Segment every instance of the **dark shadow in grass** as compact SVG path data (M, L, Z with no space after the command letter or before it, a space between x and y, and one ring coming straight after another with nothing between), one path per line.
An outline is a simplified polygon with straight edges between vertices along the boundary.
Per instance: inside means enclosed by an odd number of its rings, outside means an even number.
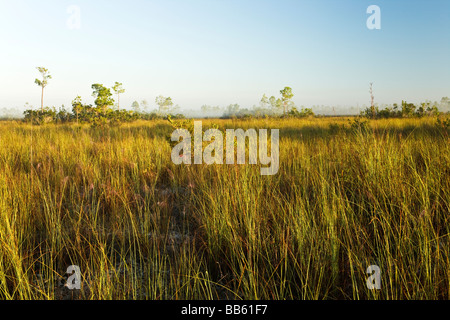
M432 137L435 138L446 138L446 131L434 125L422 124L419 126L408 125L401 128L394 127L382 128L372 127L363 125L345 126L335 124L331 124L327 127L308 126L296 127L285 127L280 129L280 138L284 138L304 140L320 138L321 139L342 135L352 136L360 134L365 135L371 135L382 136L388 134L393 136L407 138L407 137L414 138Z
M112 141L110 142L119 141L132 137L142 137L152 139L159 137L165 139L171 135L174 129L171 125L162 123L158 123L153 125L129 126L121 126L109 128L87 128L89 135L96 141Z

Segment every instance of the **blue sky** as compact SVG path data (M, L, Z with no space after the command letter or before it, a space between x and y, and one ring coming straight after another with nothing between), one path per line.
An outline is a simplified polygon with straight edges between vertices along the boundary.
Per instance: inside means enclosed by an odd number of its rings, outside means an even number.
M279 96L279 90L286 86L293 87L295 104L304 106L321 105L345 106L368 105L370 100L368 91L369 83L374 82L375 101L381 104L399 102L403 99L413 102L437 100L444 96L450 96L450 0L413 1L409 0L270 0L131 0L127 1L105 0L86 1L44 0L0 0L0 33L1 45L0 108L22 108L26 101L35 107L40 107L40 91L33 79L40 76L35 67L43 66L49 69L53 77L45 91L45 105L58 107L64 104L68 107L75 96L81 95L85 102L93 103L91 84L100 83L110 87L116 81L123 82L126 92L121 98L121 106L129 107L134 100L147 99L153 108L156 95L170 96L183 109L199 108L203 104L225 106L234 102L248 108L258 103L263 94ZM369 15L365 12L369 5L378 5L381 10L381 30L370 30L365 26ZM80 7L81 29L70 30L66 23L70 16L67 10L71 4Z

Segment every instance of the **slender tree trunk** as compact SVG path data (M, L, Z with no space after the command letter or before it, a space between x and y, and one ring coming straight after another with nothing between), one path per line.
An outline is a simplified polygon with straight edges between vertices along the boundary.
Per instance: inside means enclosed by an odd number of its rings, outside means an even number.
M373 85L374 84L370 83L370 88L371 102L372 118L375 119L375 111L374 102L373 89Z
M118 93L118 111L120 111L120 96Z
M43 98L44 92L44 88L42 85L41 103L41 111L43 114Z

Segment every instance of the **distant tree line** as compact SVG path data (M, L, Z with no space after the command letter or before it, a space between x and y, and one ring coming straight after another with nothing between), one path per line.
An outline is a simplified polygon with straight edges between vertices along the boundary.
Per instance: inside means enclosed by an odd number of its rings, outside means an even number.
M110 108L114 105L114 100L110 89L100 84L93 84L92 87L95 100L95 106L84 104L80 96L77 96L72 102L72 109L70 113L63 105L58 111L54 108L44 107L41 106L41 110L26 109L24 113L24 121L29 121L34 124L55 123L65 123L70 122L85 123L89 123L94 126L113 125L138 119L138 115L131 111ZM125 91L116 83L115 88L118 90L115 92L119 94Z
M377 106L368 107L363 112L362 110L361 115L367 118L371 119L394 118L409 118L416 117L433 116L437 116L441 114L438 107L438 103L427 102L421 103L417 105L406 101L402 101L401 106L395 103L391 106L381 109ZM450 106L450 101L448 97L443 97L441 101L441 107L446 110L446 106Z
M300 118L313 116L315 115L311 108L306 108L302 107L299 111L292 100L294 95L291 87L286 87L280 91L281 97L278 98L272 95L269 99L265 93L260 101L259 106L253 106L253 109L246 109L248 108L241 109L238 104L231 104L226 108L222 118L249 118L253 117L257 118L268 117L274 117L285 118L289 117ZM201 110L206 109L204 106Z
M27 109L24 113L24 121L38 125L48 123L64 123L75 122L78 124L90 124L94 127L102 127L107 125L112 126L141 119L146 120L165 119L169 113L159 112L144 112L140 110L134 104L135 110L118 109L114 109L110 106L114 104L114 99L111 98L109 90L100 84L92 85L96 97L94 105L84 103L79 95L72 102L72 107L70 111L63 106L57 110L54 108L45 107L40 110ZM185 117L181 114L174 114L171 118L179 119Z
M173 108L173 103L171 97L158 96L155 101L159 106L159 111L150 113L145 112L141 112L139 103L135 101L132 105L133 110L128 110L120 109L120 95L125 92L122 83L116 82L110 90L102 84L96 83L91 86L92 87L95 106L86 104L82 102L82 98L78 95L72 102L72 107L71 111L67 110L64 105L58 110L55 108L44 107L44 88L46 87L51 76L46 68L39 67L38 70L42 75L42 80L36 79L34 82L42 88L41 101L41 110L34 110L29 108L24 111L24 121L35 124L54 123L66 123L70 122L83 123L88 123L95 127L109 125L117 125L123 122L128 122L140 119L162 119L179 107L177 106ZM112 89L117 96L117 103L116 108L111 89ZM147 101L143 100L142 105L146 110L148 106ZM172 115L173 118L183 118L181 114Z
M149 105L146 100L134 101L131 106L132 110L120 109L120 95L126 92L122 83L116 82L110 89L99 83L92 84L92 95L95 99L94 106L83 103L81 97L77 96L72 102L72 107L70 111L63 106L57 110L54 108L44 107L44 89L52 77L46 68L38 67L38 71L41 73L42 79L36 79L35 83L41 87L41 110L32 110L28 104L24 114L24 120L34 124L75 122L80 123L88 123L94 126L117 125L123 122L128 122L140 119L146 120L165 119L170 115L172 119L181 119L185 116L177 112L180 106L175 105L171 97L158 96L155 100L158 109L151 112L148 109ZM298 109L292 99L294 95L291 87L286 87L279 91L280 97L263 95L258 105L254 105L252 109L242 108L237 104L229 104L221 114L222 109L218 106L212 107L204 104L201 108L201 116L212 114L216 117L229 118L265 118L269 117L284 118L303 118L316 116L311 108L302 107ZM419 117L439 115L438 103L425 102L418 105L402 101L401 106L395 104L382 109L374 105L373 87L370 83L371 106L362 111L360 115L370 119ZM443 110L450 109L450 100L447 96L441 99L440 105ZM117 95L117 105L113 98L113 94Z
M30 122L34 124L75 122L78 123L88 123L94 126L117 125L123 122L128 122L140 119L146 120L163 119L170 115L171 119L181 119L185 117L179 113L175 113L180 107L174 104L171 97L158 96L155 101L159 109L152 112L148 112L148 103L145 99L140 102L134 101L131 106L132 111L120 109L120 95L126 92L121 83L117 82L109 89L102 84L96 83L91 86L93 91L92 95L95 99L94 106L83 103L81 97L77 96L72 102L71 112L63 106L57 110L54 108L44 107L43 97L44 93L44 89L47 85L48 81L51 77L47 69L43 68L37 68L42 75L42 80L35 79L35 83L42 87L41 104L41 110L35 110L28 108L24 113L24 121ZM230 104L222 114L222 118L242 118L283 117L304 117L315 116L311 108L301 108L299 111L292 100L294 95L290 87L286 87L280 91L280 98L273 96L269 98L264 94L260 102L259 106L255 106L250 110L246 108L242 108L237 104ZM211 111L217 113L221 107L211 107L204 105L201 109L204 114ZM117 104L114 108L115 104L111 88L117 96Z

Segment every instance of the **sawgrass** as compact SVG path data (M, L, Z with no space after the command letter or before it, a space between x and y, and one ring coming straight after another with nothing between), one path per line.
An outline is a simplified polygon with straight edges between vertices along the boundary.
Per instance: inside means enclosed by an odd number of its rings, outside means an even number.
M387 119L363 123L352 118L310 118L312 119L203 120L203 128L280 128L280 170L275 176L260 176L260 165L174 165L171 160L170 135L174 129L165 121L139 121L113 128L101 129L72 124L36 126L10 121L0 123L0 299L377 299L448 299L450 295L449 247L450 153L448 132L435 126L435 119ZM79 265L82 277L82 290L64 290L66 271L69 265ZM366 268L377 264L381 271L381 290L368 290Z

